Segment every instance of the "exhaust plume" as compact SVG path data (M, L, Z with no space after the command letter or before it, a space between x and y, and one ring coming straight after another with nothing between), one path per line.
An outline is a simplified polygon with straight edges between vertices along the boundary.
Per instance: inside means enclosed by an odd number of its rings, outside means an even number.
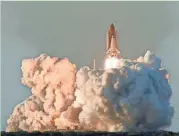
M20 130L29 131L57 131L63 129L75 129L101 131L156 131L165 127L170 126L174 111L174 110L169 101L172 94L171 88L169 84L169 77L166 69L161 66L161 61L152 51L148 51L145 55L140 57L136 60L131 60L122 58L115 62L116 64L114 68L108 68L104 70L95 70L88 67L87 66L83 67L77 71L76 66L70 62L67 58L61 59L54 57L50 57L43 54L34 59L27 59L22 61L22 83L30 88L33 94L23 102L15 107L13 112L7 122L8 123L6 131L15 131Z

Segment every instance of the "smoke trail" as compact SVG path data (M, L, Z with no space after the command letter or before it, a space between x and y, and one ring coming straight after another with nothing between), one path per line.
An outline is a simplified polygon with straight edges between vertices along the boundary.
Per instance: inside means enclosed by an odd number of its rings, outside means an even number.
M161 65L161 61L152 51L147 51L144 57L140 56L137 60L119 59L116 69L98 70L93 70L86 66L77 71L75 66L67 59L60 59L43 55L35 59L28 59L23 61L22 66L23 77L21 82L31 88L32 88L32 96L25 100L24 103L17 105L8 121L7 131L12 131L21 130L32 131L37 130L42 131L49 130L72 129L92 130L109 131L153 131L170 125L174 111L172 106L170 106L169 100L172 94L172 92L168 80L167 71Z

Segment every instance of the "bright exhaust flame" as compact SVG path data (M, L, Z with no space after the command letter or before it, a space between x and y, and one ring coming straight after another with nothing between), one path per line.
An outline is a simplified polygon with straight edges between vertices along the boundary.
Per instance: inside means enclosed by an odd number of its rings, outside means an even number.
M105 69L118 68L119 63L119 59L115 57L110 57L112 58L107 58L105 61L105 68L104 66Z

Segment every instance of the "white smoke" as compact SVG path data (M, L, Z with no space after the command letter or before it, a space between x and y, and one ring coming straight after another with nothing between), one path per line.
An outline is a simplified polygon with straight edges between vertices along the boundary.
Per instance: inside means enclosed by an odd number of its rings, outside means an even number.
M53 130L54 131L62 129L74 129L102 131L155 131L165 127L170 126L174 111L173 107L171 107L169 101L172 94L172 91L169 84L167 71L161 65L160 59L151 51L147 51L144 57L140 56L137 60L119 59L116 69L98 70L93 70L88 67L83 67L76 72L76 67L66 59L61 60L55 57L52 58L45 55L42 55L35 59L28 59L23 61L22 66L23 77L21 82L31 88L32 88L32 95L21 104L17 105L8 121L7 131L18 131L16 130L32 131L36 130L41 131Z

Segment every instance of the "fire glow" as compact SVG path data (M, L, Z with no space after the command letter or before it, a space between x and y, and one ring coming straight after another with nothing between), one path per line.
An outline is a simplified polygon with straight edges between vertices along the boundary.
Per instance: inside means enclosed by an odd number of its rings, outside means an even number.
M118 68L119 60L118 58L114 57L109 57L111 58L107 58L105 61L105 66L104 67L105 69Z

